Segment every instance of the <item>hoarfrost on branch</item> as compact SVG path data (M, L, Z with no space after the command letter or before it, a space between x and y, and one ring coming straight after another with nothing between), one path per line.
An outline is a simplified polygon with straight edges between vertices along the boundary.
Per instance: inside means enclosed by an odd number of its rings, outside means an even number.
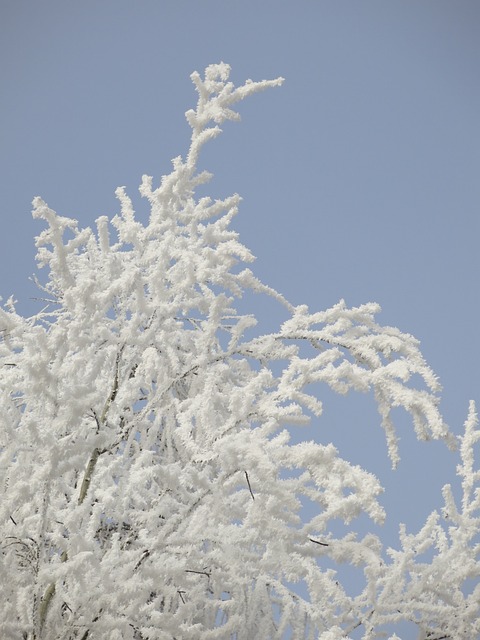
M236 194L220 201L196 196L196 188L210 179L210 173L196 171L201 146L219 134L223 121L240 119L233 105L253 93L282 84L282 79L233 85L229 80L230 67L222 63L191 75L198 95L197 107L185 113L192 132L188 155L174 159L172 172L154 189L152 178L144 176L140 192L150 205L149 223L141 224L123 187L117 190L121 213L112 219L98 218L96 230L79 228L75 220L58 216L40 197L34 200L34 216L44 220L47 228L37 237L38 263L49 271L42 291L48 306L31 318L19 316L11 299L0 311L1 346L0 477L1 576L0 627L2 638L33 640L116 638L124 640L315 638L384 638L406 621L417 626L419 639L474 639L480 632L480 597L478 551L480 492L473 451L480 437L473 402L460 445L463 498L458 505L449 486L444 488L445 512L431 514L419 534L400 533L400 549L384 549L378 536L334 535L332 521L350 523L362 513L381 524L385 515L378 501L382 489L375 476L341 458L332 444L321 444L321 401L308 390L311 383L322 383L338 393L372 392L377 404L393 467L400 459L391 410L401 406L410 414L418 439L442 438L454 449L455 443L438 410L438 381L424 360L414 337L376 323L377 304L348 308L343 301L326 311L311 313L306 306L294 306L256 278L245 265L254 259L229 226L241 200ZM273 297L290 315L277 331L264 336L255 327L256 317L237 312L237 299L250 292ZM355 597L324 562L350 564L363 570L364 586ZM316 440L291 444L290 431L312 420ZM307 519L299 517L304 499L316 506ZM417 559L429 550L430 561Z

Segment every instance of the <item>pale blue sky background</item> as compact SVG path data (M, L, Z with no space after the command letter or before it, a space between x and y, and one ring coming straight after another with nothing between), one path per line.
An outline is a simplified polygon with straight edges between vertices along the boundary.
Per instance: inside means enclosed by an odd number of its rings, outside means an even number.
M443 411L448 423L458 432L465 418L469 398L480 400L479 274L480 134L480 3L476 0L307 1L261 0L81 0L0 0L0 187L1 193L0 294L5 298L14 293L24 314L35 310L28 278L34 271L34 236L42 227L30 217L31 199L39 194L58 212L89 226L100 215L117 213L114 189L123 184L134 197L143 172L158 177L170 170L170 158L187 151L189 133L183 113L197 101L188 74L222 60L232 65L234 80L286 77L284 86L253 97L240 106L243 122L225 125L225 133L205 150L203 165L216 174L208 192L216 198L238 191L244 199L235 227L257 258L255 273L290 299L318 311L344 298L350 306L374 300L383 306L381 320L419 337L425 356L444 383ZM421 525L433 506L441 506L440 487L454 475L456 460L440 445L415 444L409 427L401 419L403 463L395 474L389 474L383 437L371 398L328 404L316 432L322 441L334 440L343 454L379 474L387 487L385 502L393 511L386 531L394 543L398 521L406 521L412 530ZM274 329L276 319L268 305L259 307L265 326Z

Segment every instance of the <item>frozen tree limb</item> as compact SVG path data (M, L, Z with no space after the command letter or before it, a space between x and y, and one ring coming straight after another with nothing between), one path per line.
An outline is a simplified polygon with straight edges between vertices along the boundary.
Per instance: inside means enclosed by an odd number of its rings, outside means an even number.
M350 309L344 301L320 313L293 304L256 278L247 265L255 259L230 227L241 201L238 195L216 200L197 196L197 187L212 177L196 165L203 145L220 134L222 122L240 119L234 105L253 93L282 84L282 79L233 85L229 66L221 62L191 76L199 99L186 116L192 135L187 156L174 158L172 171L154 189L152 177L143 176L140 192L151 210L147 224L140 223L124 187L117 188L119 215L97 219L95 231L57 214L40 198L34 199L34 216L45 221L46 229L37 237L38 264L49 272L41 289L49 306L30 319L16 313L13 298L0 311L0 568L5 596L0 600L1 636L31 640L118 638L124 640L237 638L315 638L337 640L350 636L377 639L406 622L417 626L420 639L471 640L480 636L479 536L480 532L480 475L474 449L480 439L475 407L472 402L459 448L461 500L447 484L442 514L433 512L416 535L401 529L399 550L384 549L377 534L356 535L357 517L381 525L386 515L378 499L383 489L373 474L343 459L331 443L322 442L322 388L341 394L367 392L377 404L393 467L400 455L393 409L404 408L419 440L443 439L453 450L457 442L445 425L438 408L440 386L412 336L378 323L379 306L371 303ZM240 314L237 301L251 293L270 297L289 318L274 332L263 334L253 313ZM332 568L347 564L363 574L363 584L355 595ZM316 440L289 441L297 426L312 424Z

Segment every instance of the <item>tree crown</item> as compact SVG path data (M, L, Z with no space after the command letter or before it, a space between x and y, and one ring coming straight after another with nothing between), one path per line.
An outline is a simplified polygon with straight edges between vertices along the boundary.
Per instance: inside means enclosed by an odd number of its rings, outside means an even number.
M282 79L233 85L229 80L230 67L222 63L191 75L198 95L197 107L185 113L193 134L187 156L174 158L172 172L154 189L152 177L144 176L139 190L151 208L147 224L141 224L123 187L117 190L121 213L113 218L99 217L94 231L56 213L36 197L33 214L48 226L37 238L38 263L49 271L43 290L48 306L29 319L17 314L12 299L0 310L1 408L0 473L1 572L8 577L0 606L4 637L35 639L108 637L135 640L153 638L345 638L357 633L368 639L404 620L417 625L423 638L472 638L479 630L477 541L479 528L479 472L474 470L473 447L480 437L473 402L460 447L463 500L457 507L450 487L444 489L446 527L435 512L417 536L401 531L401 550L384 552L378 536L334 535L332 524L339 519L348 524L362 512L379 524L384 518L379 480L365 470L342 459L333 445L312 441L290 443L290 430L321 415L322 405L309 386L319 382L342 395L350 391L373 392L394 467L400 456L391 410L401 407L410 414L418 439L443 438L452 448L457 444L438 411L439 384L412 336L377 323L378 304L348 308L344 301L325 311L311 313L306 306L292 306L284 297L258 280L245 265L254 259L230 227L240 200L238 194L224 199L196 198L196 188L212 176L196 169L201 146L218 135L223 121L240 119L232 106L252 93L282 84ZM238 312L238 301L248 290L272 297L287 310L290 317L268 336L255 331L255 316ZM328 565L333 562L363 567L365 583L360 595L352 596ZM307 517L299 517L306 500L316 506ZM415 558L430 549L431 563L421 563ZM465 580L476 580L474 590L466 592Z

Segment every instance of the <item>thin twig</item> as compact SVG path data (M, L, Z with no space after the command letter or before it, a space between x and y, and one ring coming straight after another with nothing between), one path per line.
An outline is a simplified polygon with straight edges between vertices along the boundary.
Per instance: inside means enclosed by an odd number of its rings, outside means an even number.
M321 546L328 547L329 545L330 544L322 542L312 539L313 538L309 538L310 541Z
M185 572L190 573L201 575L204 575L210 578L210 573L205 571L191 570L185 570Z
M151 552L147 549L145 550L144 550L142 555L140 559L137 562L134 568L134 571L136 571L140 566L143 562L143 561L149 557L150 553Z
M256 500L255 499L251 486L249 478L247 471L245 471L245 475L248 486L252 500Z
M348 628L344 633L344 638L349 638L350 634L356 629L363 625L365 626L365 621L364 619L360 619L355 623ZM373 613L374 615L375 610L373 607L370 612L366 615L365 619L367 620L372 617Z

